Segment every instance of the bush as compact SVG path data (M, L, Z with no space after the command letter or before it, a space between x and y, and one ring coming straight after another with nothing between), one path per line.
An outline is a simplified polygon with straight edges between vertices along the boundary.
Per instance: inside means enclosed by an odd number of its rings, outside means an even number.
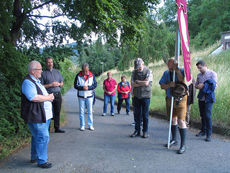
M23 79L27 71L28 58L11 46L4 43L1 47L0 53L1 51L0 61L2 62L0 66L0 84L1 82L0 88L1 92L0 93L0 101L1 99L0 105L1 109L0 110L0 138L1 144L0 148L4 148L0 152L0 158L4 156L5 152L3 152L5 148L11 148L11 144L7 142L9 138L16 136L26 137L29 133L23 121L20 116L20 108L21 98L20 100L21 95L20 90L21 86L20 86Z

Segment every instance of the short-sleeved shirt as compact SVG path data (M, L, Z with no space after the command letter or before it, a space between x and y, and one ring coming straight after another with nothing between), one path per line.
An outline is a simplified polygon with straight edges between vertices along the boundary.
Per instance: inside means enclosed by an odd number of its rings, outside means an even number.
M64 81L64 79L60 72L56 69L48 70L47 68L46 70L42 72L41 83L44 85L49 84L56 81L56 82L60 82L59 83ZM51 87L47 88L48 93L53 93L60 92L61 88L59 86L57 87Z
M195 86L196 84L196 86L201 83L203 83L207 80L209 79L213 79L216 83L217 85L217 76L216 72L215 72L211 70L207 69L205 73L204 74L200 73L197 75L197 78ZM205 99L205 95L204 97L200 99L200 101L204 101Z
M112 78L111 80L107 79L104 80L103 85L104 86L106 91L111 92L114 90L114 92L110 95L115 95L116 94L116 90L113 89L115 89L117 84L116 80ZM108 95L108 93L104 92L105 95Z
M169 82L173 81L173 72L171 72L168 70L166 70L161 78L159 82L160 85L164 84L168 84ZM170 88L169 87L166 91L166 93L167 97L171 98L172 97L170 92ZM180 71L184 77L184 69L182 68L181 67ZM176 73L175 78L175 82L178 82L178 78L176 72L175 75Z
M36 86L34 83L27 79L25 79L22 84L22 92L26 97L29 101L32 101L35 96L37 95L37 91ZM52 105L50 101L45 101L44 104L44 108L46 116L46 120L48 120L52 118L53 116L52 109ZM41 90L43 94L43 95L47 96L48 95L47 91L43 85L41 83L39 79L37 79L32 75L29 76L36 82L36 83Z

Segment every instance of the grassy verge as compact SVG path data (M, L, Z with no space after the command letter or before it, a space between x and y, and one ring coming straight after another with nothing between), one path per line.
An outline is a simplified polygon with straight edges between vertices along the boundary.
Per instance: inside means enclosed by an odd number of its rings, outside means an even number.
M203 59L207 64L208 68L213 70L217 72L218 78L218 86L216 90L216 102L213 107L212 118L213 116L213 124L220 127L229 128L230 126L230 101L229 95L230 83L229 79L230 73L229 65L230 67L230 51L226 51L216 56L208 56L209 53L213 51L213 49L217 46L216 44L202 51L192 52L191 57L192 75L196 78L197 74L199 73L197 69L195 64L199 59ZM161 90L159 85L159 81L163 73L168 67L162 62L150 64L148 65L153 72L153 94L151 100L150 106L150 110L158 112L164 113L166 112L165 105L165 91ZM98 84L96 91L97 96L103 97L103 92L102 88L103 80L106 79L106 72L97 78ZM113 76L117 81L121 81L120 80L121 75L126 75L129 81L131 77L131 68L129 70L122 72L116 70L112 70ZM192 120L200 121L200 118L197 99L192 107L191 116ZM183 62L182 57L180 57L180 63L182 66Z

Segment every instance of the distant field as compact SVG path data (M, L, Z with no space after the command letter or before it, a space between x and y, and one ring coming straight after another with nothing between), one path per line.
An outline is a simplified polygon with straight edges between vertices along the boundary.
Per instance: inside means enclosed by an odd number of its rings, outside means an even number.
M198 72L195 64L199 59L203 59L207 64L208 68L213 70L217 72L218 78L218 87L216 90L216 102L213 107L213 124L224 127L230 127L230 82L229 78L230 74L230 51L226 51L216 56L208 56L209 53L212 52L217 45L214 45L202 51L192 52L191 56L192 74L196 79ZM150 110L165 113L165 91L161 90L159 85L159 81L163 73L168 67L162 62L153 63L148 65L153 72L153 94L151 99ZM111 70L115 79L119 82L122 75L126 75L129 82L130 80L132 67L129 70L121 72L116 70ZM106 72L97 78L98 86L96 90L96 95L103 97L103 92L102 88L103 80L106 79ZM200 120L198 105L197 98L196 101L192 108L192 113L191 118L194 120ZM183 67L182 57L180 57L180 63Z

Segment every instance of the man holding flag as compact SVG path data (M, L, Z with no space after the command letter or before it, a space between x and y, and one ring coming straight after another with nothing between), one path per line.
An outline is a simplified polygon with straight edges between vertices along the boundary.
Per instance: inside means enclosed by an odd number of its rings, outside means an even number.
M181 139L181 143L180 148L177 153L182 155L185 151L186 130L187 128L185 120L186 119L187 99L186 91L186 87L185 83L183 86L184 80L184 69L179 69L177 64L174 59L169 59L167 64L169 69L165 71L159 83L161 87L162 90L163 88L166 92L166 105L167 115L170 116L171 104L171 100L175 93L177 92L178 99L175 98L173 107L172 120L171 130L172 132L172 137L168 146L168 144L165 145L166 147L170 147L174 145L177 145L177 134L178 124L179 126L179 130ZM173 80L173 72L175 69L175 83ZM179 84L183 88L184 85L184 89L178 89Z
M169 60L168 65L169 70L165 71L160 82L161 88L166 90L166 95L167 95L166 99L167 113L170 114L168 144L165 146L169 148L170 146L176 144L176 136L177 122L179 125L181 140L181 146L179 150L178 149L178 154L181 154L185 152L185 147L186 125L185 121L186 113L187 89L188 89L184 82L191 82L191 69L190 52L189 37L187 17L187 0L176 0L177 9L178 17L178 25L176 43L175 45L176 49L176 55L175 59L179 62L180 46L180 42L181 40L181 45L184 63L184 71L178 68L178 64L174 63L174 60L172 59ZM172 130L172 140L170 140L171 134L171 128ZM184 76L185 73L185 78Z

